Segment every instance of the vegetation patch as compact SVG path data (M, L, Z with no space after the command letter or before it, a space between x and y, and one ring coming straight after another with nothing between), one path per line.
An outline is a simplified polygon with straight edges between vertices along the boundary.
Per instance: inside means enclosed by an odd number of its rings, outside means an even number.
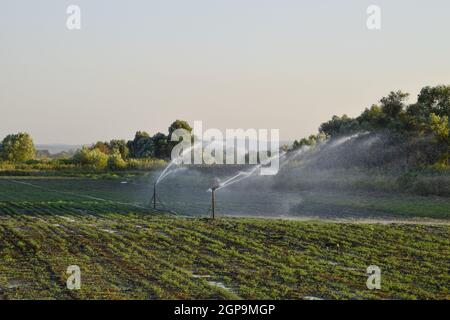
M311 297L330 299L450 299L448 273L450 226L394 225L362 225L352 224L227 218L214 221L203 219L172 218L148 212L122 212L124 208L114 207L107 209L104 204L85 203L76 208L70 205L17 203L11 202L0 205L0 290L3 299L230 299L307 299ZM382 270L382 290L368 290L366 286L366 267L377 264ZM82 273L82 289L71 291L66 288L66 270L69 265L79 265Z

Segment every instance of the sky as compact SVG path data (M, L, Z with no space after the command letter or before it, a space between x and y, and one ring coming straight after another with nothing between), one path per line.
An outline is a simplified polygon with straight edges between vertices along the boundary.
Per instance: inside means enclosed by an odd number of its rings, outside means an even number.
M27 0L1 0L0 5L0 139L10 133L28 131L37 143L83 144L116 138L131 139L136 131L164 132L175 119L203 121L203 128L234 129L241 128L280 129L281 140L298 139L316 132L320 123L329 120L334 114L355 116L393 90L401 90L411 93L410 102L414 102L420 89L427 85L450 84L450 0L339 0L159 0ZM381 30L367 30L367 7L373 4L381 7ZM81 29L69 31L66 26L68 5L78 5L81 10Z

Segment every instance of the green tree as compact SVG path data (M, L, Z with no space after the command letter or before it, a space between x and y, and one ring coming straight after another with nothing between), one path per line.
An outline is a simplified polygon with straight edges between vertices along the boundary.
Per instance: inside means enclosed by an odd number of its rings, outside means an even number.
M438 140L444 143L448 143L450 130L449 127L449 119L446 115L441 117L433 113L431 113L429 117L429 122L431 131L432 131Z
M337 136L339 135L348 134L360 130L360 127L358 121L352 118L351 118L344 114L342 117L334 115L330 121L321 124L320 129L319 127L319 132L324 134L329 137Z
M147 132L143 131L136 132L134 140L128 141L127 146L129 150L131 157L136 158L143 158L154 157L154 144L152 139Z
M32 138L28 133L19 133L17 134L11 134L4 138L2 142L1 152L1 156L4 160L18 163L23 162L34 159L36 151Z
M110 148L108 142L105 142L99 141L89 148L92 150L97 149L103 153L106 154L110 154Z
M113 152L117 151L121 154L122 158L123 159L127 159L129 154L129 150L127 146L127 144L125 140L111 140L109 143L109 147L110 153L115 153Z
M372 105L370 108L366 108L363 112L357 119L360 124L361 128L364 130L371 130L375 129L380 128L386 125L387 121L386 122L386 117L382 110L380 106L376 105Z
M168 142L168 138L165 134L161 133L156 133L152 138L152 140L154 144L154 154L156 158L162 159L166 159L170 158L171 149L171 145Z
M295 140L292 147L292 150L300 149L301 147L308 146L313 146L317 144L318 142L326 140L326 136L324 133L320 133L316 135L311 135L307 138L303 138L300 140Z
M427 115L434 113L439 116L445 116L450 117L450 86L445 86L441 85L443 86L429 87L429 86L422 89L418 96L418 100L417 105L419 105L420 113Z
M168 136L168 140L171 141L171 137L173 132L177 129L185 129L190 132L192 132L193 129L192 128L188 123L188 122L181 120L175 120L170 126L168 130L169 132Z
M108 168L110 168L112 170L121 170L125 168L126 168L127 164L125 160L123 159L121 154L118 150L114 150L111 154L108 159Z
M84 147L77 151L73 157L74 163L79 165L91 167L95 169L103 169L107 167L108 161L108 155L107 155L98 149L91 149Z
M194 137L192 134L192 128L188 123L188 122L181 120L175 120L170 126L168 130L169 131L168 138L168 143L167 158L171 158L171 152L176 145L185 138L179 137L178 140L172 141L172 135L175 130L180 129L184 129L188 131L191 135L191 143L195 142L194 141Z
M429 127L431 131L435 136L438 141L439 145L441 148L441 156L437 164L438 166L449 168L450 148L450 135L449 120L448 116L443 116L441 117L432 112L429 117Z
M405 101L409 96L409 94L401 91L395 91L397 92L392 92L386 97L384 97L380 100L381 104L381 108L382 112L390 118L393 119L397 118L404 109L405 107Z
M429 121L430 114L433 113L438 116L445 116L450 117L450 86L438 86L434 87L426 86L419 92L417 103L408 106L407 113L413 128L422 132L427 130Z

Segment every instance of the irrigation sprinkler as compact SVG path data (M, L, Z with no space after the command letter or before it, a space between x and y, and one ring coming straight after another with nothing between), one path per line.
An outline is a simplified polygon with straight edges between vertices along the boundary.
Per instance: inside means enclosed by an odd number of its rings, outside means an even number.
M164 202L160 201L162 200L158 198L157 193L157 189L158 181L155 181L153 184L153 195L149 202L147 206L150 207L150 205L153 209L153 210L166 213L169 213L173 215L178 215L178 213L177 212L170 209L165 206ZM159 208L157 208L157 203L159 204Z
M215 189L212 188L211 193L211 202L212 218L214 221L215 217Z
M153 188L153 195L150 201L151 206L152 204L153 209L156 209L157 196L156 195L156 187L157 183L155 182L154 181Z
M220 187L220 183L217 178L215 180L212 187L211 185L211 208L212 218L214 221L215 217L215 191Z
M153 209L156 209L156 182L154 183L153 194Z

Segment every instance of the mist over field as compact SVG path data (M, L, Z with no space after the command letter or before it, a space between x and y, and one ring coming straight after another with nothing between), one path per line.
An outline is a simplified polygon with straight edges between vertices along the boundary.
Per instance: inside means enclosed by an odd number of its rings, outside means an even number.
M280 170L275 176L261 176L255 165L232 166L222 165L177 167L157 187L157 195L162 204L175 211L186 214L206 215L210 207L210 192L207 192L214 180L227 181L232 177L244 173L239 181L223 187L216 192L217 211L226 215L247 215L280 217L363 218L379 218L392 216L393 210L386 210L388 204L406 202L421 198L425 203L412 211L424 210L423 215L427 215L427 205L434 201L447 203L450 192L449 176L435 172L416 174L410 171L411 167L417 164L417 144L424 141L404 141L400 138L388 133L372 133L364 132L319 142L316 146L308 146L288 152L280 161ZM442 207L434 213L428 212L431 216L444 216L446 208ZM149 178L149 188L155 177ZM407 214L412 208L403 208Z

